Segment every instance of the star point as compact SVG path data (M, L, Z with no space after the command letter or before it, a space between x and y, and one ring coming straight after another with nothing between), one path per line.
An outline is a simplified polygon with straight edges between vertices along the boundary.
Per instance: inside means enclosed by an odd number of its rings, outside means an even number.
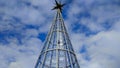
M55 0L56 5L55 6L52 10L59 9L62 13L62 9L65 4L61 4L59 1L59 4L57 0Z

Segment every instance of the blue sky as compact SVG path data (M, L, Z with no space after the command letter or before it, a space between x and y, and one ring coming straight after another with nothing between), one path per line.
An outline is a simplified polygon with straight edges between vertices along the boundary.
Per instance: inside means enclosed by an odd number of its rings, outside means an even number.
M64 8L63 12L63 16L69 34L75 51L78 59L79 65L80 63L81 68L119 68L120 58L119 50L120 46L120 0L68 0L62 0L63 3L67 3L67 4ZM34 68L34 66L36 62L39 55L40 51L43 46L44 41L48 31L50 27L56 12L51 10L53 8L54 4L54 0L0 0L0 68Z

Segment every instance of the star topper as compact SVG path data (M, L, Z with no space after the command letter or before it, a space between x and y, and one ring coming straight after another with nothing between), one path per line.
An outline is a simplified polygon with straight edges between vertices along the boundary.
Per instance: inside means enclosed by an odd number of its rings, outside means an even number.
M59 9L60 11L61 13L62 11L62 7L66 4L62 4L60 1L59 4L57 0L55 0L55 4L56 3L53 9L51 10Z

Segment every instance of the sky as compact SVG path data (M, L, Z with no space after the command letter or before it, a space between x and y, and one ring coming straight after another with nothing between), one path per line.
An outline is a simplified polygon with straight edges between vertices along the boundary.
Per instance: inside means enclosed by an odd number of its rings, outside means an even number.
M64 7L63 12L63 16L72 44L77 56L78 61L81 68L120 68L120 55L119 51L120 45L120 0L62 0L62 2L68 4ZM39 55L44 43L45 39L50 27L56 12L51 10L55 4L54 0L0 0L0 68L34 68L35 65Z

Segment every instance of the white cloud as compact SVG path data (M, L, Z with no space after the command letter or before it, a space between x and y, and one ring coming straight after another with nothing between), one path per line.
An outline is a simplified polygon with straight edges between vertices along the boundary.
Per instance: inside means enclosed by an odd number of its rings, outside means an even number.
M13 42L9 43L11 44L5 45L0 45L0 53L1 55L0 59L2 63L0 63L1 67L4 68L22 68L20 67L25 68L33 68L34 67L38 57L39 53L41 49L42 43L39 39L35 38L29 38L29 39L25 41L25 43L21 45Z
M82 36L84 35L76 34L72 34L71 38L72 37L73 46L75 49L77 55L78 61L79 62L81 67L84 68L119 68L120 58L119 58L120 56L119 51L120 45L119 47L120 43L120 32L118 31L115 30L117 29L113 29L109 31L103 31L98 33L98 34L88 37ZM82 46L85 46L86 50L86 52L82 53L77 53L80 52L80 49L82 49ZM90 59L87 59L88 58Z
M80 57L78 57L80 60L81 67L86 68L86 67L89 68L119 68L120 57L119 52L120 44L119 40L120 42L120 31L115 31L118 29L113 29L109 31L104 31L100 32L96 35L90 36L92 37L87 37L87 39L86 39L81 43L85 45L87 51L84 55L88 55L86 56L90 58L90 60L88 61L84 58L83 54L78 54L83 56L79 58ZM75 47L81 46L79 45ZM74 42L73 44L75 44Z
M8 68L34 68L36 60L35 62L36 59L37 61L36 57L38 56L26 56L27 58L24 57L15 62L12 62L9 66Z

